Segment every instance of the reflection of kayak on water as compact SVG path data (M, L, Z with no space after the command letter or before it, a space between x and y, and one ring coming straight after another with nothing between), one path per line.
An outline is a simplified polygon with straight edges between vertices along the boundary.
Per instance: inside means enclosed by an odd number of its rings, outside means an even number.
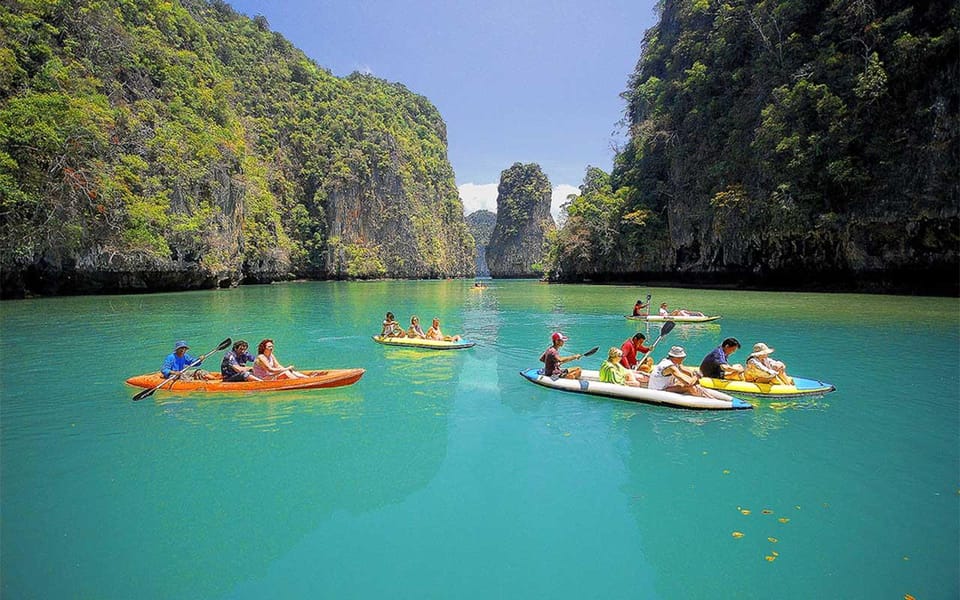
M652 315L626 315L625 318L629 320L652 322L664 322L687 323L703 323L721 319L721 315L709 316L690 316L672 315L668 316Z
M823 395L836 390L834 385L822 381L797 377L792 377L795 385L789 385L751 382L704 377L699 380L700 385L705 388L733 394L747 395L761 397L789 398L794 397Z
M366 370L359 368L354 369L310 370L301 371L311 376L299 378L258 381L223 382L219 373L210 373L210 380L187 380L179 379L161 386L159 391L190 392L250 392L327 388L351 385L361 378ZM154 388L166 381L159 372L130 377L125 383L144 388Z
M463 349L473 347L476 343L472 341L463 339L456 341L450 341L434 340L418 338L396 337L373 336L373 340L378 343L389 346L412 347L418 348L442 350L457 349Z
M580 379L554 378L542 375L541 370L535 368L521 371L521 375L531 382L547 387L567 391L615 398L624 400L684 408L722 410L753 408L752 404L720 392L724 399L706 398L658 390L651 390L645 387L636 387L600 382L598 371L582 370Z

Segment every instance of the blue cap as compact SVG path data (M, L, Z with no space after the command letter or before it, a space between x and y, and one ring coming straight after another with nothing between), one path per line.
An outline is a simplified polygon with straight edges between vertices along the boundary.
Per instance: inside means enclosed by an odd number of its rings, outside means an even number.
M189 348L189 347L186 341L182 340L175 342L174 352L175 351L181 348Z

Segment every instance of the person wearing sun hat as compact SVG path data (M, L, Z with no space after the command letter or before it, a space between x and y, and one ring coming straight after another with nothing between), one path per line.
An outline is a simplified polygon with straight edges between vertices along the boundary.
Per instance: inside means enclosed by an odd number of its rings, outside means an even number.
M193 364L197 359L187 353L189 346L185 340L180 340L174 343L174 351L166 357L161 368L161 373L165 379L172 376L179 375L181 379L189 379L195 376L199 379L207 379L207 374L199 369L192 373L184 372L189 366L198 366Z
M562 365L567 362L580 359L582 355L578 354L565 357L560 357L559 350L569 338L560 332L554 332L551 337L552 341L552 345L540 357L540 361L545 363L543 371L545 375L555 378L561 377L572 379L579 379L581 372L580 367L563 368Z
M685 349L681 346L673 346L665 358L655 366L649 378L648 389L665 391L709 398L719 398L699 385L700 373L696 369L692 369L683 365L683 360L686 356Z
M744 377L745 381L776 384L793 385L793 379L785 373L786 364L770 357L775 350L762 342L758 342L753 346L753 350L748 357Z

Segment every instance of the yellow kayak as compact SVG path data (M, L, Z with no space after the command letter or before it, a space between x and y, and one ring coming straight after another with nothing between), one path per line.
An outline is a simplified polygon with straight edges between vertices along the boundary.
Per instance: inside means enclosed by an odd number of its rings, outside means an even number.
M432 340L428 339L401 337L387 337L379 336L373 336L373 340L378 343L389 346L410 347L439 350L462 349L473 347L475 342L468 340L462 339L456 342L452 341Z
M792 377L795 385L761 383L703 377L699 381L700 385L705 388L724 392L728 394L783 398L820 395L835 391L835 386L826 382L798 377Z

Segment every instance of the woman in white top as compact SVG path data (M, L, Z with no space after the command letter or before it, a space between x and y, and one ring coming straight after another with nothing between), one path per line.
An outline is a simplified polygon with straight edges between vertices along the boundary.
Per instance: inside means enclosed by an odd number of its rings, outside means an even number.
M273 353L274 343L272 339L263 339L258 346L258 355L255 360L253 366L253 375L263 380L291 379L296 378L306 378L309 376L293 370L294 365L282 366L279 362L277 358Z
M409 328L406 333L407 337L414 338L425 339L426 335L423 331L420 324L419 318L416 314L411 317L411 324Z
M685 309L676 309L672 311L668 311L668 306L665 302L660 305L659 314L661 317L676 316L690 316L703 317L707 315L699 311L692 311Z

